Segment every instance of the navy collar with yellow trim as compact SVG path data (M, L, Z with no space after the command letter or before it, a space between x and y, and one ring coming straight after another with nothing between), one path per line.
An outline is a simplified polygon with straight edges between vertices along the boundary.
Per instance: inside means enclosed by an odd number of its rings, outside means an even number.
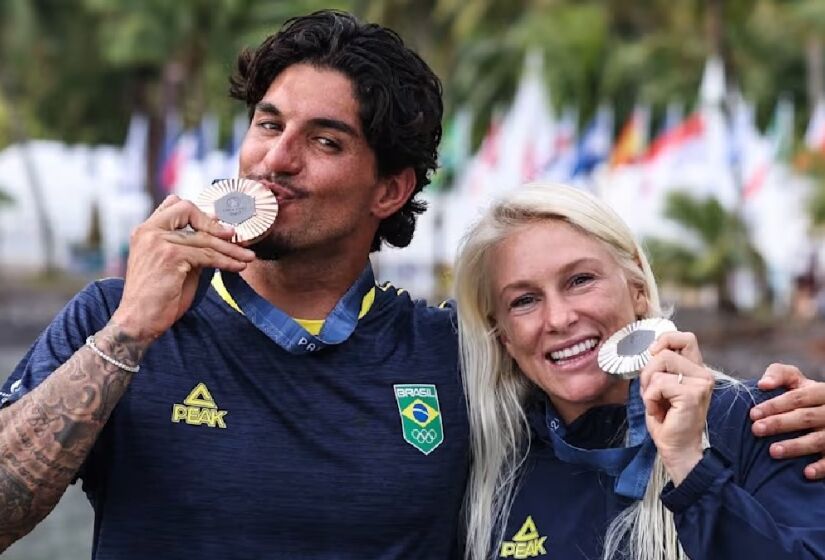
M219 276L220 289L216 285L216 290L222 298L237 311L243 314L262 332L277 344L291 353L298 354L315 352L327 346L339 344L349 338L356 326L359 319L364 316L373 304L375 296L375 279L369 262L356 281L338 302L324 321L296 320L274 306L256 293L238 274L225 272ZM211 284L215 285L214 277Z

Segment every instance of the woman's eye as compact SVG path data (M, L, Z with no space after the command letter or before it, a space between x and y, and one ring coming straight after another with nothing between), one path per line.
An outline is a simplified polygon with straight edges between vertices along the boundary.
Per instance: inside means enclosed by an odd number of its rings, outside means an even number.
M536 299L533 295L527 294L514 298L510 303L510 308L515 309L522 308L531 304L535 302Z
M574 287L585 285L594 279L594 274L577 274L572 277L570 281L570 285Z

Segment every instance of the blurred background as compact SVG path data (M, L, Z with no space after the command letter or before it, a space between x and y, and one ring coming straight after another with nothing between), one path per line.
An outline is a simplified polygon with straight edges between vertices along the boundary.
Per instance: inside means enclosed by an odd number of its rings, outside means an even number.
M707 361L735 375L752 378L773 361L793 362L814 378L825 373L825 235L825 3L820 0L354 0L341 2L308 0L0 0L0 380L6 377L37 335L72 294L93 278L123 274L130 232L168 192L192 198L213 179L237 175L237 151L248 124L244 108L227 97L228 77L239 49L256 45L287 18L322 8L340 8L393 28L430 63L443 81L446 111L439 169L425 195L430 210L420 219L413 244L404 250L384 249L374 257L377 275L433 302L450 296L452 259L463 232L490 200L526 181L543 179L571 183L604 197L643 239L679 327L697 332ZM91 511L79 490L72 487L55 513L3 557L25 559L77 559L90 557Z

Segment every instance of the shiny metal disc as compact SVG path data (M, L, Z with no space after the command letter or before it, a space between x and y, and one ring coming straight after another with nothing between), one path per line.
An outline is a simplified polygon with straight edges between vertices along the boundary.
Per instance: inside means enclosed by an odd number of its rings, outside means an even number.
M206 214L217 217L220 221L236 228L232 241L241 245L251 245L265 236L273 225L278 213L278 201L272 192L259 182L247 179L223 179L217 181L200 193L195 204Z
M599 351L598 358L599 367L605 372L627 378L633 378L637 376L651 358L648 348L661 334L678 330L672 321L664 318L651 318L637 321L624 327L612 335L604 342Z

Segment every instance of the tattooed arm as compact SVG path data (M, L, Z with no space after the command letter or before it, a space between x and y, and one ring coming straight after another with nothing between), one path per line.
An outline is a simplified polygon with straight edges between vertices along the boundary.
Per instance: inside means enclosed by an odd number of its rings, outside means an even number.
M0 412L0 552L27 533L52 510L80 468L115 406L124 393L133 375L100 358L91 348L81 347L32 391ZM186 201L171 195L133 234L130 243L130 254L122 298L108 325L95 335L95 343L101 351L128 365L137 365L149 345L171 327L192 304L201 268L217 268L239 272L255 258L254 252L228 242L233 233ZM181 230L188 225L193 231Z
M83 347L34 390L14 404L0 411L0 552L33 529L55 506L81 466L114 407L123 394L133 374L119 368L102 359L89 348ZM111 323L95 335L96 344L101 350L128 365L138 364L145 349L145 343L139 343Z

